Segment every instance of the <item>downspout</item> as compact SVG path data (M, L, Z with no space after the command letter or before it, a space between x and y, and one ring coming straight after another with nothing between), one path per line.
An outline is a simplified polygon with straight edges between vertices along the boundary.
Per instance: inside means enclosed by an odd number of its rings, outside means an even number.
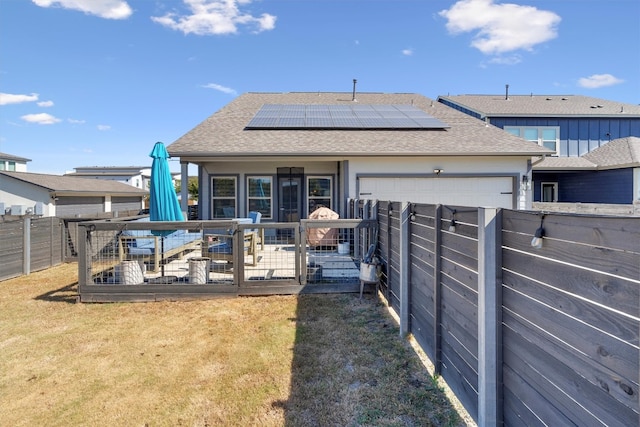
M534 162L532 162L531 167L532 167L540 163L546 159L547 155L546 154L542 154L544 155L541 155L540 159Z

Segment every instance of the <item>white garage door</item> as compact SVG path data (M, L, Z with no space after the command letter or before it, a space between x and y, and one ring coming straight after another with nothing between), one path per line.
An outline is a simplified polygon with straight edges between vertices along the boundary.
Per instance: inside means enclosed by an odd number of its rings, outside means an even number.
M509 177L445 178L401 178L359 177L359 199L372 199L403 202L465 206L501 207L510 209L514 209L513 178Z

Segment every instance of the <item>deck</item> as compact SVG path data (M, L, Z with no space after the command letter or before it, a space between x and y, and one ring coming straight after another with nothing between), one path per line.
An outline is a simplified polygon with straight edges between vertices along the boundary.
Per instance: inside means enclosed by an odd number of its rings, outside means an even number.
M296 256L301 256L292 243L266 244L257 253L257 264L253 267L251 255L245 256L245 264L239 269L232 263L203 258L200 249L193 250L178 258L167 260L156 273L142 262L135 262L136 267L142 271L143 283L127 284L122 273L117 275L115 266L103 270L103 274L95 274L94 283L81 285L81 301L86 302L146 301L196 299L221 297L316 293L360 293L360 261L351 253L338 253L337 248L306 248L305 255L307 262L296 265ZM365 291L370 292L374 285L365 283Z

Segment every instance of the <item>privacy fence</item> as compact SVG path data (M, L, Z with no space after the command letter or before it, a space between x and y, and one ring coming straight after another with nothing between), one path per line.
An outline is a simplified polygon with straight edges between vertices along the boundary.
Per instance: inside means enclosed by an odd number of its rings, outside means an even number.
M57 265L63 262L65 249L65 233L64 222L59 218L54 217L40 218L25 217L17 220L0 222L0 280L4 280Z
M436 373L442 376L480 426L524 425L639 426L640 218L591 216L403 203L355 201L351 203L351 216L377 218L379 238L378 255L383 264L381 289L391 307L399 315L401 334L412 334L434 364ZM534 249L531 242L539 228L543 246Z
M128 217L132 215L136 215L138 211L120 211L98 214L80 215L70 218L53 217L17 216L3 216L0 222L0 281L42 270L62 263L77 260L78 232L78 224L88 221L118 217Z

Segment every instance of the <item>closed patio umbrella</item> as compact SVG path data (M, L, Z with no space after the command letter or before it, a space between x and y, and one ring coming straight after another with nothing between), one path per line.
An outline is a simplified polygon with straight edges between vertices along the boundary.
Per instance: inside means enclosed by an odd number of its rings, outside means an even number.
M150 201L149 205L150 221L182 221L184 220L173 184L168 162L169 155L163 143L157 142L149 156L153 158L152 165L150 187ZM164 231L155 230L151 232L157 236L164 236L173 232L172 230ZM161 238L161 250L164 254L164 242ZM162 276L164 276L164 265L162 262Z

